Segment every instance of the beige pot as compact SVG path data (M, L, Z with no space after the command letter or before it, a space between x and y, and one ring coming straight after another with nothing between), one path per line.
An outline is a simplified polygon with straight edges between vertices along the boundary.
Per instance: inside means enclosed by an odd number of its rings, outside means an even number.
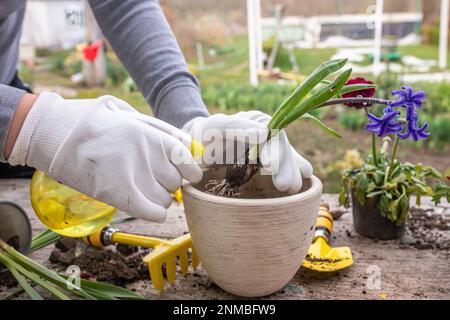
M306 179L302 191L298 194L291 196L278 192L273 185L269 176L256 176L247 184L241 188L241 198L223 198L203 192L208 181L224 176L224 168L215 168L205 172L203 181L194 186L190 185L183 187L183 197L187 221L193 242L204 268L215 283L228 292L241 296L249 297L266 296L283 288L293 277L302 263L312 239L322 191L322 184L318 178Z

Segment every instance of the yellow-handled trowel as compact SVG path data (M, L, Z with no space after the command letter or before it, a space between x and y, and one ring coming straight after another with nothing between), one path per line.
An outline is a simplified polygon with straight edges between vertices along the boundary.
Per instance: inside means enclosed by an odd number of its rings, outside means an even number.
M324 272L334 272L348 267L353 264L352 254L349 247L343 247L333 248L328 244L333 228L333 218L329 211L329 206L323 203L320 208L313 241L303 262L302 266L315 271Z

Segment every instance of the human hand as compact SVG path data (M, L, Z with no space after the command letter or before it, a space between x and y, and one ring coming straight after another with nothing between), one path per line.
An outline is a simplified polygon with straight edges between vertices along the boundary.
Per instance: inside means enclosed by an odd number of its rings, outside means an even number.
M212 149L216 154L218 150L220 155L216 155L210 159L206 159L207 164L212 164L213 160L225 161L221 163L231 164L241 157L241 153L245 152L245 143L250 141L249 146L256 144L262 144L262 148L260 152L260 161L266 173L271 174L274 185L279 191L286 192L293 194L298 193L302 186L302 178L311 178L313 171L311 164L298 153L290 144L285 132L281 131L275 136L265 143L268 131L267 125L272 117L259 111L250 111L248 112L242 112L229 116L222 114L217 114L206 118L202 117L193 119L185 125L183 129L206 146L205 158L211 154ZM241 151L236 153L236 149ZM227 135L230 130L231 134Z
M201 180L202 172L185 145L178 139L158 128L160 120L140 114L125 102L110 96L104 96L97 99L73 100L66 100L53 93L42 93L35 102L28 114L18 136L8 162L13 165L29 165L47 173L56 180L83 193L120 209L135 217L158 222L165 221L166 211L172 201L170 193L175 191L181 186L183 178L193 183ZM183 134L179 129L172 127L173 132L178 131Z

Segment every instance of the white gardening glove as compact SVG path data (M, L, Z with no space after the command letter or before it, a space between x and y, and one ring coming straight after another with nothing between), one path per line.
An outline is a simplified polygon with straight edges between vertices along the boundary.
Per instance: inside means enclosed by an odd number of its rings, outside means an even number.
M66 100L53 93L44 93L39 96L25 120L8 162L14 165L29 165L47 173L56 180L85 194L109 204L135 217L162 223L166 217L166 210L172 202L170 193L175 191L182 185L182 177L191 182L198 182L202 176L202 171L191 156L186 146L177 139L154 126L160 120L140 114L125 102L110 96L87 100ZM185 135L181 130L171 127L175 130Z
M212 138L215 129L218 134L220 132L222 137L226 137L225 132L228 130L242 129L242 135L237 135L235 140L241 143L245 141L245 136L256 136L260 143L264 142L267 135L267 124L272 120L270 116L258 111L251 111L247 112L240 112L234 115L229 116L222 114L217 114L206 118L202 117L193 119L185 125L183 129L206 146L205 156L209 156L208 149L222 150L229 153L235 150L234 141L217 139ZM302 186L302 178L311 178L313 171L311 164L300 155L296 151L290 144L288 139L284 131L280 131L278 135L267 142L263 144L260 154L260 160L265 172L272 175L274 186L280 191L294 194L299 192ZM230 164L228 156L225 163Z

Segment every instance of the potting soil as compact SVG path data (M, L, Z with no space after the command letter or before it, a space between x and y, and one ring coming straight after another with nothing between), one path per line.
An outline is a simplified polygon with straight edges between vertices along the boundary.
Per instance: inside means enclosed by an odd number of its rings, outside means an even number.
M78 255L76 254L77 246L77 241L69 238L63 238L55 244L55 249L51 254L49 260L53 263L61 267L67 267L71 265L77 265L81 270L81 275L83 278L94 279L98 281L105 282L120 286L139 280L149 279L149 274L148 267L142 260L144 256L149 252L145 250L128 249L127 252L122 245L120 251L112 249L99 249L91 247L87 247ZM126 252L126 254L121 253Z
M436 213L431 209L423 209L414 207L410 209L407 225L407 233L400 241L400 245L411 246L417 249L426 250L430 249L443 250L450 250L450 238L449 234L450 228L450 217Z

